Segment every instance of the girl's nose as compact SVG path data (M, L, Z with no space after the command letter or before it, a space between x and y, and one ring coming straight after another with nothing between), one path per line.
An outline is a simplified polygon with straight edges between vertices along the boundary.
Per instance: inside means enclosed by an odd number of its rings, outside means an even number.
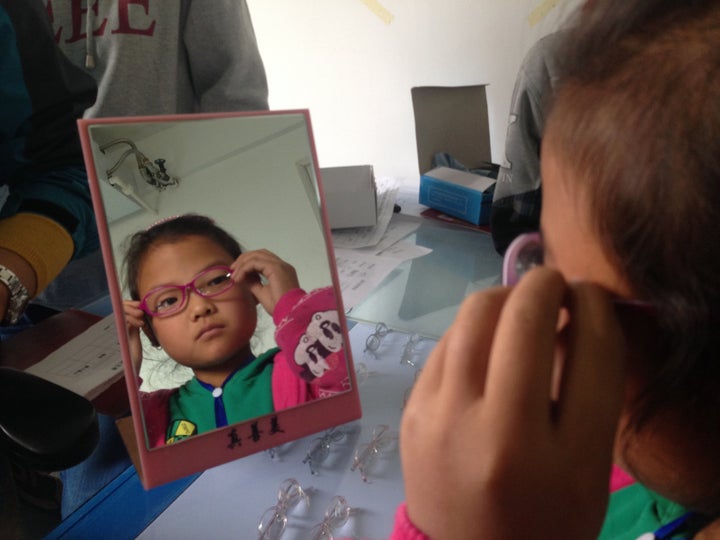
M188 301L190 312L193 318L194 319L212 314L216 311L215 305L210 298L206 298L193 291L188 293L189 295Z

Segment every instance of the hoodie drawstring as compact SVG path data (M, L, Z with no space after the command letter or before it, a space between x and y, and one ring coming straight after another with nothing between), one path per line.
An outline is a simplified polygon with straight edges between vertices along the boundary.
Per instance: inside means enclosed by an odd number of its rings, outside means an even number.
M88 0L86 8L86 50L85 67L90 70L94 69L96 66L95 57L93 28L94 26L94 18L91 4L92 0Z

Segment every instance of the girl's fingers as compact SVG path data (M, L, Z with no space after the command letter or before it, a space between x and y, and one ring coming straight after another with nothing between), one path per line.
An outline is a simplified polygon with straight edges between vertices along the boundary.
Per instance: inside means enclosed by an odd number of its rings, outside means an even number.
M269 266L284 263L284 261L272 253L266 250L256 250L243 253L231 264L231 268L237 273L244 274L250 272L256 272L263 273Z
M472 399L484 395L485 391L488 362L499 317L509 293L508 289L496 288L472 295L463 303L452 329L446 353L445 374L450 391L467 395Z
M572 286L569 296L570 323L568 327L567 360L564 370L560 396L560 418L565 420L567 429L578 430L580 426L588 426L586 420L588 416L593 418L592 426L587 431L585 440L590 444L611 440L608 434L615 431L623 399L625 346L624 337L614 310L614 305L608 294L597 286L585 283Z
M415 385L407 408L414 407L413 400L417 400L417 406L426 406L431 396L438 396L439 406L450 409L463 408L475 401L484 393L487 364L497 320L508 293L508 289L497 288L473 294L463 302L452 325L430 354Z
M231 266L233 270L232 279L237 282L245 280L253 284L259 283L264 285L262 277L270 284L277 282L278 286L288 290L299 287L299 283L296 272L294 267L267 250L259 250L241 254Z
M487 401L488 413L499 420L500 424L510 429L521 424L549 421L552 374L555 367L557 340L556 328L559 314L567 293L567 286L558 272L545 268L537 268L527 273L510 294L500 318L491 355L487 386Z
M611 442L622 402L624 350L623 337L609 297L600 287L590 284L567 285L559 274L549 269L536 269L524 276L508 299L500 319L488 371L487 412L510 432L521 426L552 427L573 433L585 425L585 436L577 439L586 441L597 440L598 444ZM557 323L561 310L566 310L568 322L558 334ZM559 377L559 394L554 390L558 384ZM587 422L588 415L595 420ZM553 406L550 399L557 399Z
M134 327L139 328L145 325L145 312L137 306L141 303L138 301L123 301L123 307L126 323Z

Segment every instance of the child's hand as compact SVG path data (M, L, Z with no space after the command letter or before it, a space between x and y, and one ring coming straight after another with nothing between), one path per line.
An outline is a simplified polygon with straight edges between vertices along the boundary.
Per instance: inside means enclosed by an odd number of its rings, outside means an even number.
M136 373L138 373L142 362L142 346L139 333L141 328L145 325L144 311L139 308L140 301L128 300L123 300L123 306L128 336L131 359Z
M622 403L624 375L624 340L607 294L592 284L567 285L558 273L543 267L529 272L513 290L498 288L474 294L462 304L457 318L431 354L413 390L401 424L401 452L409 517L415 525L435 540L488 538L579 539L597 537L606 509L614 436ZM550 399L554 369L561 362L565 363L557 401ZM555 328L562 307L567 307L569 323L559 334Z
M293 289L300 288L296 272L293 266L286 262L270 251L262 249L241 254L231 266L233 271L232 278L235 282L245 281L248 285L252 294L263 306L268 313L272 315L277 302L285 293Z

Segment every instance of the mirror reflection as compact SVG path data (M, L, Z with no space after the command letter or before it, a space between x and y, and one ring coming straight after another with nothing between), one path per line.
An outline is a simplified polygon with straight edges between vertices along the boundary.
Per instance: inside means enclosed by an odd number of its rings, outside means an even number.
M263 430L277 438L262 441L256 423L252 430L255 446L239 451L243 455L359 417L357 393L352 384L349 352L343 347L347 334L327 239L307 114L300 112L150 118L83 120L80 126L91 175L114 311L123 315L119 326L130 395L141 454L184 448L188 442L207 438L212 448L229 447L230 429L267 417L274 428ZM309 421L284 422L282 411L308 408ZM349 394L340 410L331 402L327 411L306 404L318 405ZM233 459L216 450L210 463ZM178 469L176 476L193 471Z

